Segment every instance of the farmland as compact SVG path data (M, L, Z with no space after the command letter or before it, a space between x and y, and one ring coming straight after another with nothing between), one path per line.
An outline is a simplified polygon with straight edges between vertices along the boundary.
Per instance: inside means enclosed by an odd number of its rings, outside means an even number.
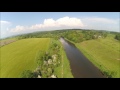
M103 73L109 77L118 77L116 78L120 77L120 54L119 56L120 50L120 43L119 41L114 39L114 35L110 34L107 34L109 35L105 38L104 39L102 38L95 40L90 40L79 43L76 43L76 46L83 52L86 57L100 69Z
M5 78L3 77L7 78L11 77L16 78L20 77L21 72L28 69L30 70L34 70L36 68L37 64L35 60L37 54L39 50L44 51L44 52L48 49L50 41L50 38L33 38L31 39L23 39L12 43L0 48L1 52L1 71L0 69L1 74L0 74L1 76L0 77Z
M29 70L33 72L38 66L37 61L36 62L39 51L41 52L41 51L45 53L46 52L51 52L52 55L53 53L51 46L51 42L55 42L60 45L60 52L59 52L61 57L60 62L61 62L59 66L55 68L54 73L59 78L69 77L73 77L71 71L69 62L65 54L64 50L61 45L61 43L57 40L55 40L51 38L29 38L27 39L22 39L7 45L4 45L6 46L0 48L1 50L1 68L0 73L1 71L0 76L2 78L21 78L21 74L26 70ZM44 53L39 53L42 54ZM44 66L43 68L45 68ZM44 75L43 77L45 77Z

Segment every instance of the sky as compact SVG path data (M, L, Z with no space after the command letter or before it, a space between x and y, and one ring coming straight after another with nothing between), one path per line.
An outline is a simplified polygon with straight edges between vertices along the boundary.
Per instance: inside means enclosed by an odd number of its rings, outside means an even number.
M119 32L120 32L120 26L119 28L120 22L120 12L0 12L0 38L4 38L9 36L16 35L20 34L33 32L38 31L58 30L61 29L74 29L72 28L79 29L88 29L105 30Z

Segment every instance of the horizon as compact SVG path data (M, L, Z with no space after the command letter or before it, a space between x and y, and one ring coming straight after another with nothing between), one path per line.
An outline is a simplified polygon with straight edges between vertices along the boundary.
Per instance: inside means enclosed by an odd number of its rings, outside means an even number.
M101 30L89 29L59 29L57 30L51 30L39 31L30 32L21 34L14 35L6 37L0 38L1 40L4 39L14 37L22 35L23 35L34 33L45 32L49 31L47 32L54 31L67 30L88 30L97 31L101 31L114 32L119 33L116 31L111 31L105 30Z
M1 12L1 21L0 19L1 27L1 34L0 39L18 35L20 34L24 34L31 33L39 31L49 31L53 30L70 29L76 28L79 29L87 29L100 30L104 30L116 32L120 32L119 28L120 20L119 15L120 13L118 12Z

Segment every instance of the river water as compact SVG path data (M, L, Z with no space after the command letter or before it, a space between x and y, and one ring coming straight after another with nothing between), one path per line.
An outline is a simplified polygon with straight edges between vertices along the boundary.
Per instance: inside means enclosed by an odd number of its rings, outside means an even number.
M60 40L63 46L66 53L67 57L70 62L70 65L72 73L75 79L76 78L105 78L105 76L101 73L99 69L92 64L81 52L77 47L76 49L76 46L63 38L60 38Z

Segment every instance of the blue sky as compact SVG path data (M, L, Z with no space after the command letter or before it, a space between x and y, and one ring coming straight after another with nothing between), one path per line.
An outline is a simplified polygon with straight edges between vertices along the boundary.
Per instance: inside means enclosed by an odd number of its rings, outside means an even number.
M0 35L1 33L1 38L13 35L15 35L19 34L32 32L37 31L42 31L56 29L74 28L84 28L100 30L116 31L119 32L119 12L0 12L1 18L0 17L1 30Z

